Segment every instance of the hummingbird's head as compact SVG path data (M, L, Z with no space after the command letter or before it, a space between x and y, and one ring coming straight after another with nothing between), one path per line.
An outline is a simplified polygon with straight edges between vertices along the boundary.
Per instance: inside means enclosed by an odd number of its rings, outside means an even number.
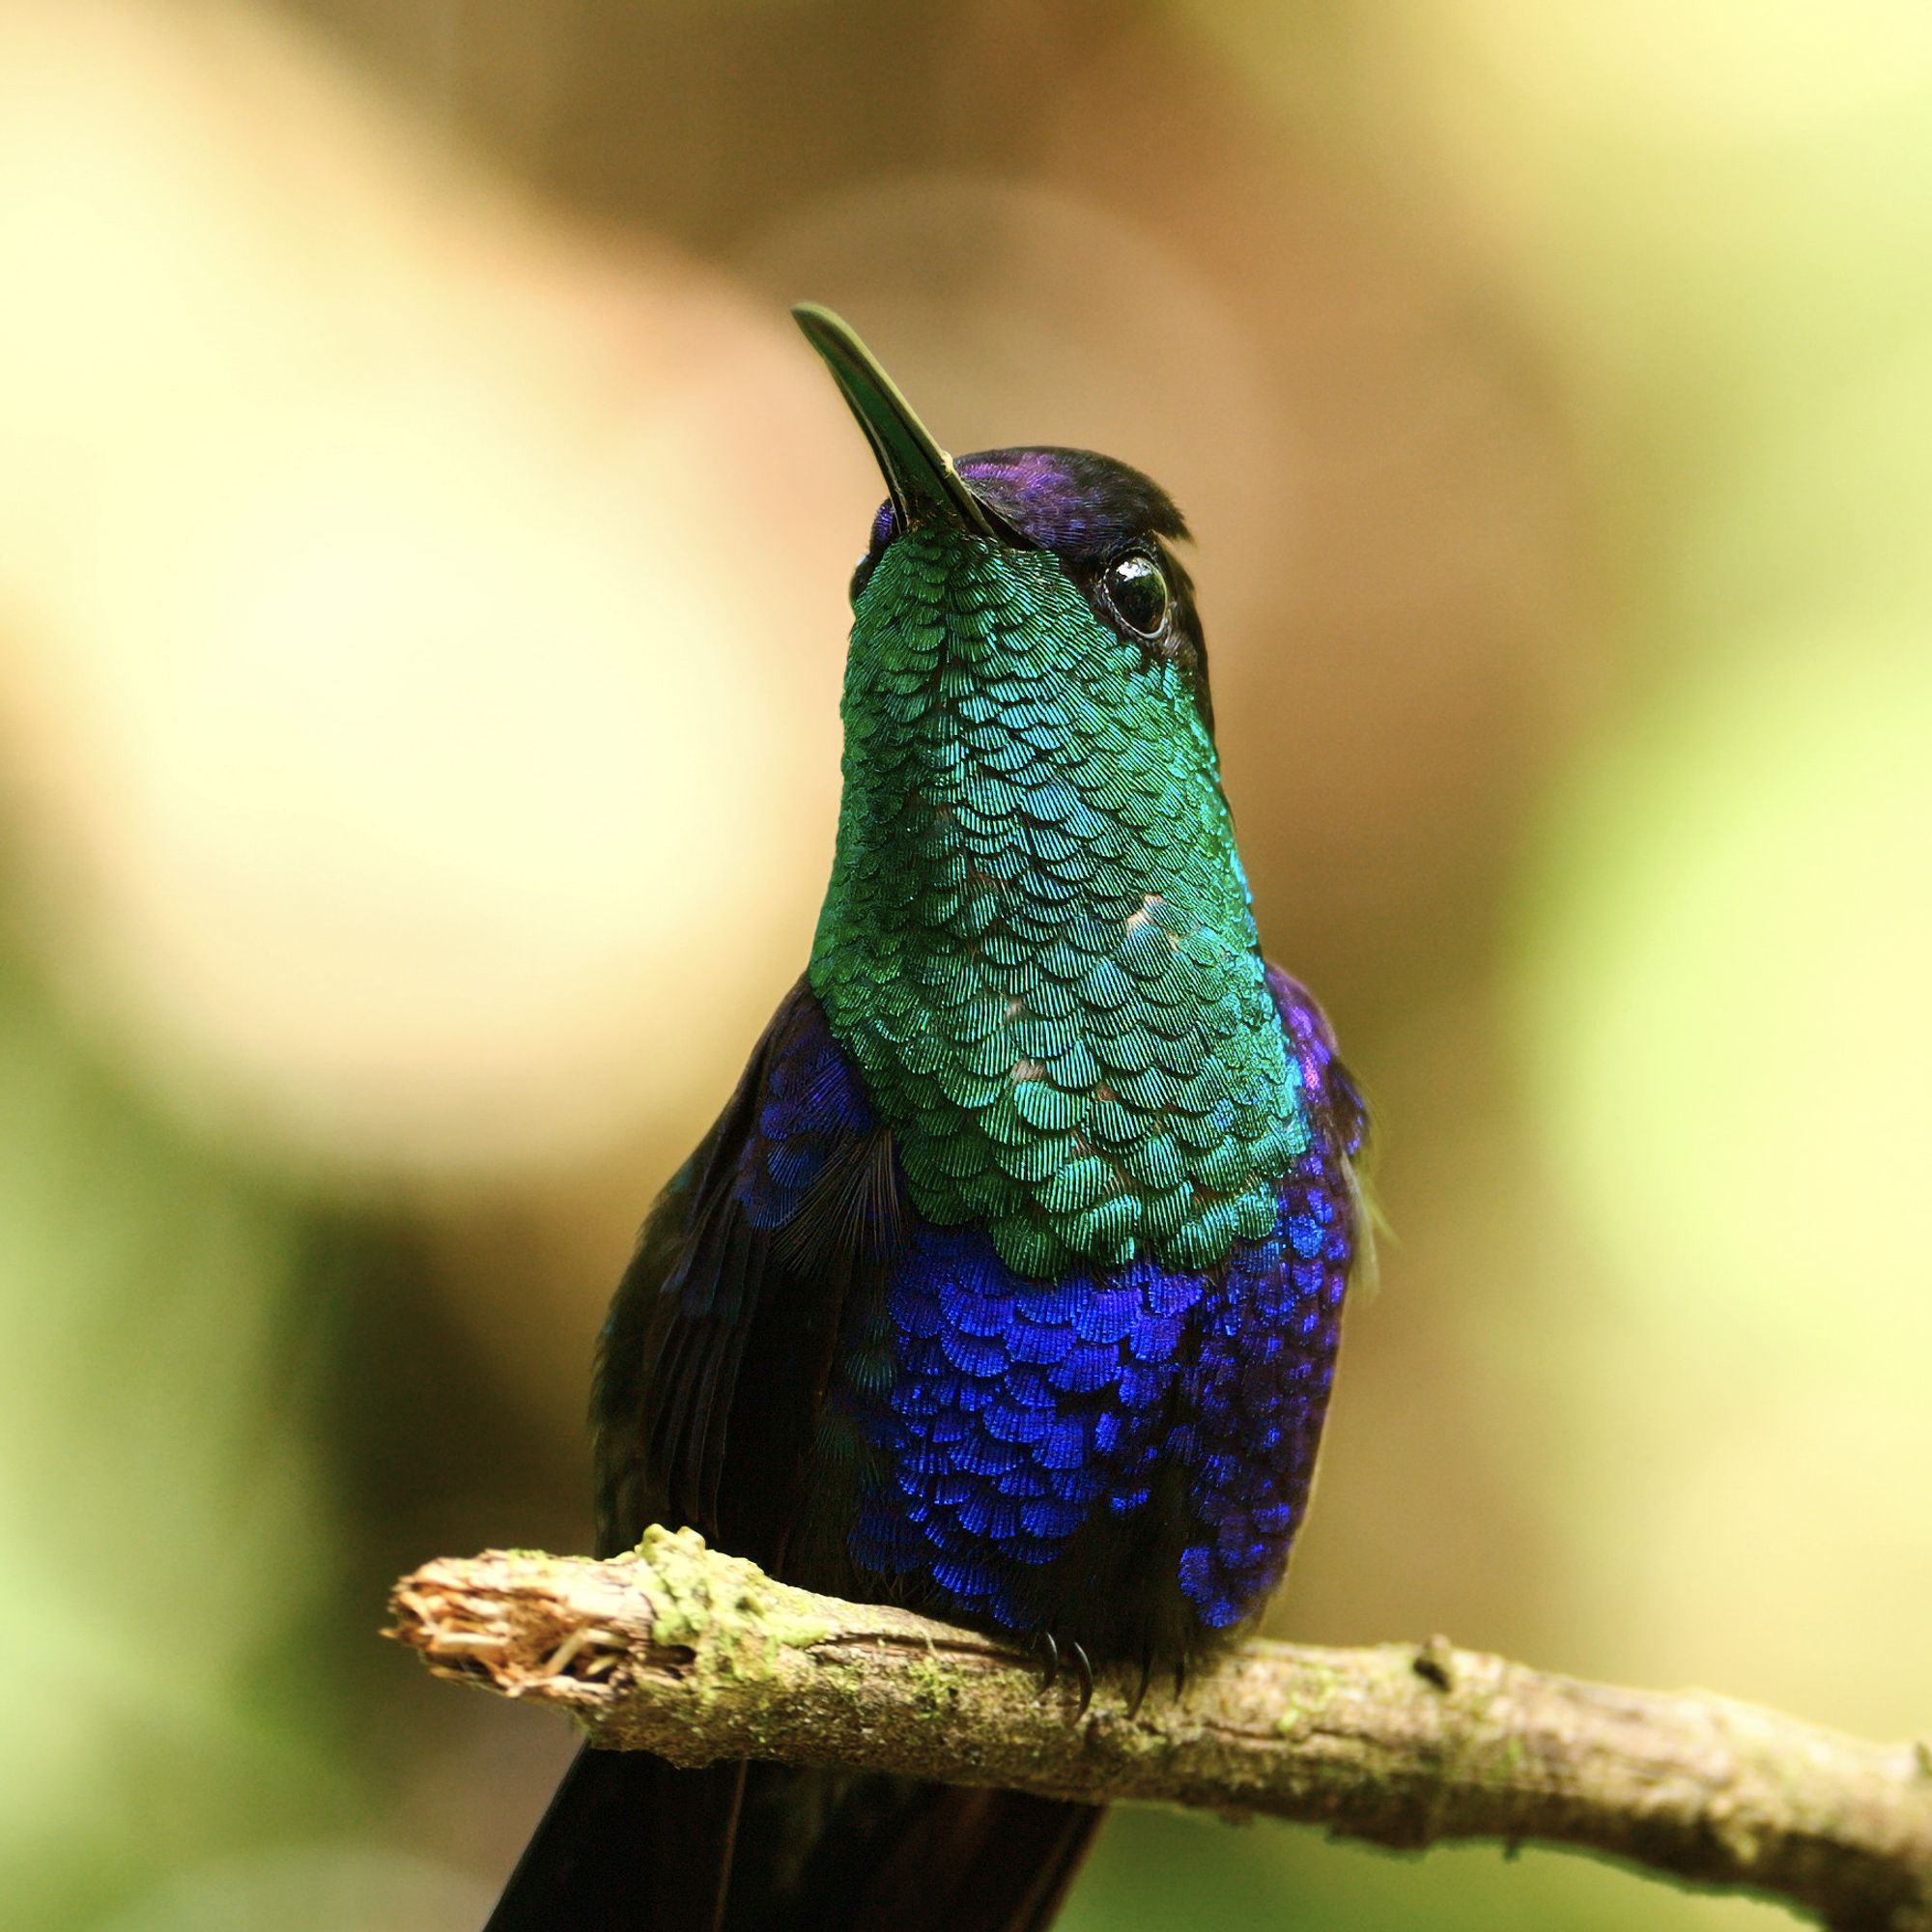
M1277 1223L1276 1180L1310 1139L1266 982L1209 724L1205 663L1191 587L1171 548L1185 528L1169 497L1139 472L1101 456L1051 447L998 450L953 463L842 322L811 308L795 311L873 446L890 492L856 575L844 693L844 786L834 866L814 946L810 983L894 1133L916 1208L938 1226L984 1225L1005 1264L1031 1280L1149 1256L1208 1268Z
M945 601L1000 614L986 596L988 567L999 551L1032 555L1005 559L1025 575L1064 580L1105 638L1095 639L1126 703L1141 673L1162 668L1165 684L1181 692L1210 737L1212 717L1205 645L1191 579L1172 548L1190 534L1173 499L1143 471L1095 452L1052 446L997 448L954 459L937 444L875 359L841 320L823 308L803 304L792 313L828 366L872 447L889 489L849 585L856 615L884 558L908 532L920 532L921 578L932 588L935 572L979 589ZM1104 699L1109 680L1090 653L1083 679ZM973 655L988 674L999 670L997 646Z

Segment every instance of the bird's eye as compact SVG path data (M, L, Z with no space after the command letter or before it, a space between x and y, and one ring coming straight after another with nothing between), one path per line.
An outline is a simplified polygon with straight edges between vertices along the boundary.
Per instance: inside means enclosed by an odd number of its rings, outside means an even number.
M1111 610L1125 627L1143 638L1154 639L1167 627L1172 596L1164 574L1153 557L1138 553L1120 558L1106 570L1102 591Z

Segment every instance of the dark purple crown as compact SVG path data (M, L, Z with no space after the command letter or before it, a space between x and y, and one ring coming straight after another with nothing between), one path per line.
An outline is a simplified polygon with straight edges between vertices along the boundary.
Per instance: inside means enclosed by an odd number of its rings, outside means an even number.
M1108 565L1129 550L1157 553L1174 599L1172 623L1154 650L1180 662L1190 678L1201 712L1212 729L1206 651L1190 578L1168 545L1190 536L1184 520L1170 497L1145 473L1114 459L1090 451L1042 445L980 451L955 460L955 467L977 497L1023 540L1056 554L1105 622L1114 622L1096 587ZM867 554L855 571L850 591L856 600L882 553L899 533L896 513L889 500L874 517Z
M1151 538L1184 539L1189 534L1182 515L1165 492L1142 471L1096 452L1058 447L1017 447L978 452L956 459L956 469L975 493L1029 542L1053 551L1070 563L1094 563L1133 543ZM874 556L898 533L896 516L890 502L882 505L872 525L869 548Z

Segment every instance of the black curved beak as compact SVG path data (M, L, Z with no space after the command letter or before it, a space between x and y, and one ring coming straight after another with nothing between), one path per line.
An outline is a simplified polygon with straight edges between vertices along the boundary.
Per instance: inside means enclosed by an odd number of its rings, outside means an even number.
M836 313L815 304L804 303L792 307L793 318L825 363L872 447L902 528L934 523L1000 542L1007 537L959 475L950 455L931 437L895 384L850 327Z

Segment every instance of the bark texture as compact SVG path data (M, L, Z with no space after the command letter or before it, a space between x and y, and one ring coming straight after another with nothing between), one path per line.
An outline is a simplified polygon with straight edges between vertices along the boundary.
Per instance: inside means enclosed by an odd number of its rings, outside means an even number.
M1841 1932L1932 1932L1932 1745L1866 1743L1712 1693L1641 1691L1594 1684L1452 1648L1445 1640L1341 1651L1253 1640L1227 1651L1179 1690L1157 1682L1134 1713L1135 1682L1102 1679L1084 1717L1070 1672L1043 1695L1038 1664L988 1637L885 1605L846 1604L776 1583L750 1563L710 1550L694 1532L652 1529L633 1556L606 1562L516 1551L432 1562L396 1586L392 1635L418 1650L432 1672L573 1712L599 1747L649 1749L686 1767L736 1756L879 1770L1092 1801L1149 1801L1298 1820L1399 1849L1477 1837L1589 1849L1680 1880L1776 1896Z

